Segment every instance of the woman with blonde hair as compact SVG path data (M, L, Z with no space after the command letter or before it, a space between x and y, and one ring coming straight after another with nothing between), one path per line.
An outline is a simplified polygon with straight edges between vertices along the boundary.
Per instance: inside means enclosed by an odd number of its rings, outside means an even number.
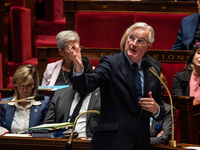
M39 82L38 72L35 66L33 65L23 65L19 67L18 67L14 74L12 84L13 82L14 90L14 96L12 97L4 98L0 101L9 101L11 102L5 104L1 104L0 117L0 126L2 126L6 128L12 133L21 133L26 131L26 129L37 125L42 124L43 121L45 117L49 106L50 100L50 98L46 96L45 95L44 100L40 101L12 102L14 100L24 99L28 97L35 96L37 95Z

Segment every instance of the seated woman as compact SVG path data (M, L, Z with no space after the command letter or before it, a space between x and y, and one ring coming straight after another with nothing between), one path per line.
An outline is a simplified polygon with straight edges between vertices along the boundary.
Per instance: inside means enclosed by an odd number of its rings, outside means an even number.
M41 101L19 102L12 102L12 100L14 100L23 99L31 96L35 96L37 94L38 90L39 79L37 70L35 66L33 65L23 65L19 67L18 67L14 74L12 84L13 82L14 90L14 96L12 97L4 98L0 101L9 101L11 102L5 104L1 104L0 117L0 126L2 126L6 128L12 133L22 133L26 131L26 129L37 125L42 124L43 121L46 115L50 102L50 97L45 97L45 99Z
M41 85L44 86L64 85L71 85L71 84L68 78L68 75L71 69L72 63L72 59L67 50L68 50L71 45L72 49L76 44L79 46L80 46L80 39L77 33L73 31L69 30L65 31L62 31L57 34L56 38L58 50L59 54L63 57L63 59L52 63L48 64L44 73L42 83Z
M183 71L176 73L173 82L172 91L173 95L188 96L193 96L195 97L193 103L193 104L198 103L200 103L200 65L200 44L193 49L191 54L188 59L187 63Z

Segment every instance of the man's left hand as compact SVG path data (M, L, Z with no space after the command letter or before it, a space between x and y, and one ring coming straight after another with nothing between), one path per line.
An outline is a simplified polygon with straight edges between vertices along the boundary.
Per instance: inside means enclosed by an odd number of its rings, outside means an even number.
M159 109L159 107L155 100L154 100L152 96L152 92L150 91L148 94L148 98L141 98L139 102L139 103L141 107L141 108L145 110L153 113L154 115L157 114L157 113Z

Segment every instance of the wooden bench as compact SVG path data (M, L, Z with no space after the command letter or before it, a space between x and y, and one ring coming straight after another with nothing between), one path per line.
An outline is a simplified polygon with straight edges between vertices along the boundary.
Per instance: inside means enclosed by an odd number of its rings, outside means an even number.
M179 50L174 51L172 50L152 50L148 51L148 55L149 55L156 59L161 61L163 74L165 75L168 81L168 86L170 91L172 91L172 87L173 79L175 73L181 71L185 65L185 63L191 51ZM57 59L61 59L61 57L58 52L58 49L55 47L39 47L37 48L38 54L38 67L40 80L40 84L43 77L43 74L46 68L49 59L54 59L54 61ZM82 48L82 54L83 56L87 56L92 62L94 66L97 66L98 62L103 55L112 55L120 52L120 49L104 48Z
M75 28L75 18L77 12L148 12L153 13L151 12L164 13L186 13L190 14L198 12L197 9L197 4L196 2L182 1L147 1L149 0L144 1L140 1L122 0L114 1L116 0L64 0L64 13L66 17L67 21L66 22L66 29L70 29L74 30Z
M170 49L176 41L178 32L181 24L181 20L190 14L185 13L179 14L166 13L148 12L114 12L109 12L102 11L104 12L98 11L96 12L86 11L75 12L75 26L74 30L79 33L80 39L80 44L84 47L107 48L118 48L122 36L127 28L133 24L137 22L144 22L153 27L155 34L155 40L151 48L154 49ZM70 22L67 18L66 22ZM68 27L65 28L68 29Z

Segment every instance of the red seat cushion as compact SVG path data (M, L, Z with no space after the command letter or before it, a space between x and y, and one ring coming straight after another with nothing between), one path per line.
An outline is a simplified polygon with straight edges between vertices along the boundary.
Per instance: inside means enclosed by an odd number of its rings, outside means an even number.
M82 46L87 47L111 48L119 48L120 46L120 41L122 36L127 28L134 23L134 14L132 13L123 13L95 12L91 12L93 13L87 12L77 12L76 15L75 25L75 29L78 33L80 37L80 42Z
M172 88L174 76L177 72L179 72L184 68L185 64L186 63L161 63L162 65L162 72L163 74L166 78L168 83L167 87L169 88L170 93L172 93Z
M61 31L66 30L66 17L62 17L62 18L54 20L55 21L53 21L37 20L36 23L37 33L39 35L56 35Z
M54 19L58 19L62 17L63 17L63 0L44 0L45 2L45 9L44 7L45 11L45 19L51 21L56 20Z
M149 13L135 13L134 22L144 22L151 26L152 26L155 31L155 41L153 44L151 48L154 49L171 49L172 45L175 43L176 39L180 26L182 18L188 15L189 14L175 14Z
M32 64L36 66L37 68L38 62L37 58L32 58L28 60L23 62L24 63L17 63L10 61L8 63L8 71L10 76L13 76L14 74L14 73L19 66L22 65Z
M56 35L39 35L38 34L37 39L35 43L36 47L44 47L42 46L47 47L57 47L56 40Z

